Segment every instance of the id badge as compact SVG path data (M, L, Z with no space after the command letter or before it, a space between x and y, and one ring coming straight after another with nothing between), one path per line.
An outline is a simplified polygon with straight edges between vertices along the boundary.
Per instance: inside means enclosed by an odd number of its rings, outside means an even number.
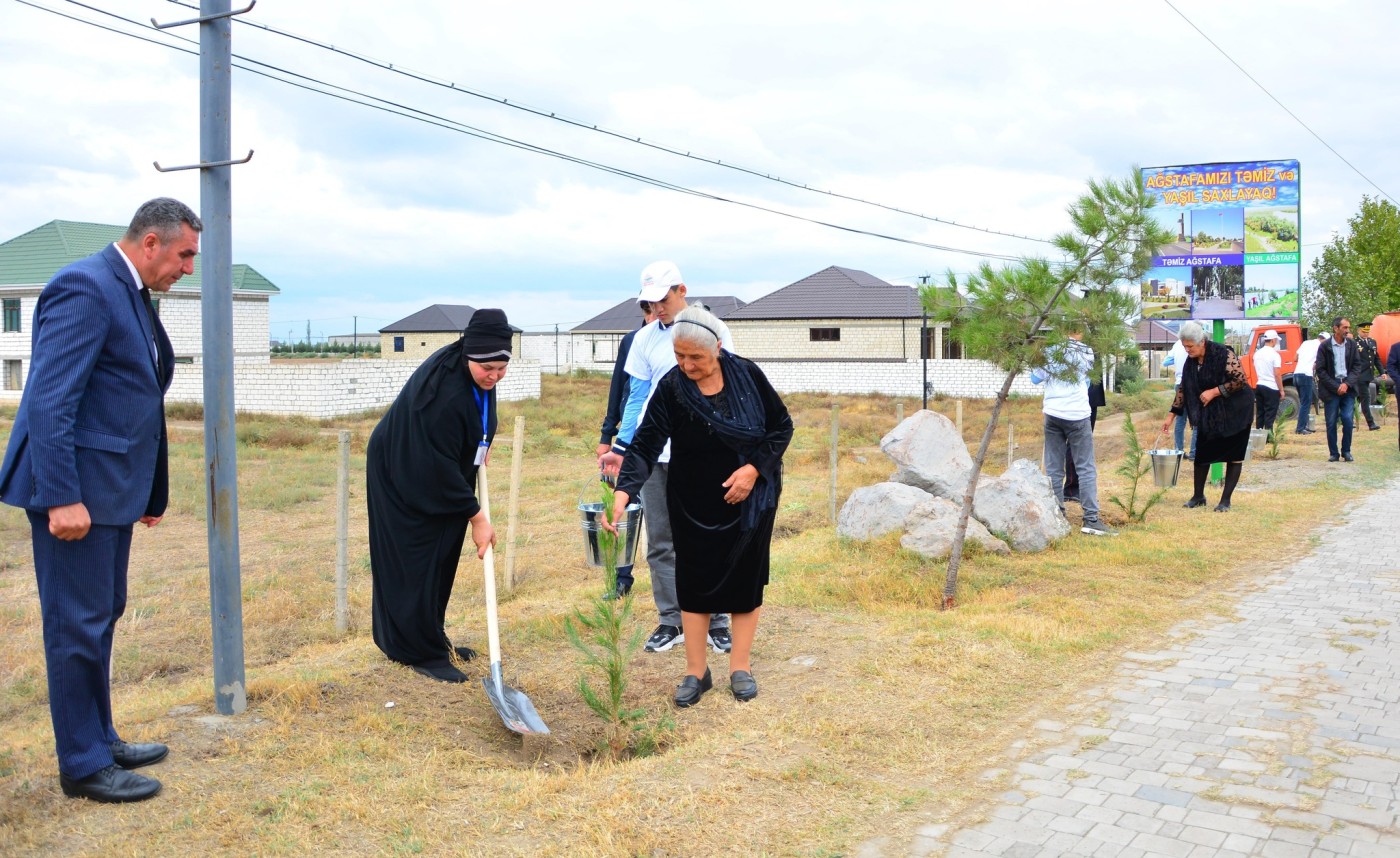
M489 449L489 445L483 440L479 445L474 461L474 465L479 466L483 465L485 461L486 455Z

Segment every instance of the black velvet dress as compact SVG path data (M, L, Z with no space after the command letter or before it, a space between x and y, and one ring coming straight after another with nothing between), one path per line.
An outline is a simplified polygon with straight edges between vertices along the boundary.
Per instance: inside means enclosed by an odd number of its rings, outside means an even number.
M733 384L727 372L724 390L711 397L699 397L694 384L676 367L661 378L625 457L617 488L636 498L669 437L672 446L667 485L667 501L675 547L677 596L681 611L705 614L750 612L763 604L763 591L769 579L769 553L777 502L781 489L781 459L792 437L793 425L784 403L756 365L728 354L721 366L748 374L749 384ZM750 499L740 504L726 503L724 482L743 464L752 464L760 474ZM727 437L722 424L741 418L746 412L762 422L749 421L753 437L741 442ZM739 403L740 389L749 390L761 412L755 411L753 402ZM688 396L682 385L692 388Z
M445 615L470 520L481 508L474 492L477 468L474 462L484 432L478 398L484 401L487 416L485 436L489 444L497 430L496 392L478 389L463 361L460 341L435 352L416 370L371 435L367 451L366 478L372 585L372 625L374 641L389 658L405 664L421 664L447 658L451 644L444 632Z

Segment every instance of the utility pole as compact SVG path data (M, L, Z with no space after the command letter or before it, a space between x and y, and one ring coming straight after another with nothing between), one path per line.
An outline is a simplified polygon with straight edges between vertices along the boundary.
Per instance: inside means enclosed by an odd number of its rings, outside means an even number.
M928 352L932 349L928 337L928 316L923 300L922 291L920 291L919 300L922 316L920 349L922 369L922 409L928 410ZM919 277L921 287L926 286L930 276L926 274Z
M555 370L556 375L560 374L559 332L559 328L557 322L554 326L555 342L555 355L556 359Z
M352 358L357 357L358 345L358 316L353 317L352 334Z

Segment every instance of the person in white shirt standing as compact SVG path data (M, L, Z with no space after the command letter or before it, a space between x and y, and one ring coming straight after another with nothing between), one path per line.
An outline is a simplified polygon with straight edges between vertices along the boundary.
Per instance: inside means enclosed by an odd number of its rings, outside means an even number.
M1171 366L1175 374L1175 388L1180 389L1182 375L1188 355L1179 339L1173 345L1163 366ZM1184 450L1185 432L1189 422L1184 414L1176 417L1173 430L1174 450ZM1193 460L1196 454L1197 444L1197 436L1193 429L1190 448L1186 456L1188 461Z
M1293 376L1294 385L1299 397L1298 414L1295 430L1296 434L1310 434L1314 431L1309 426L1311 411L1315 393L1314 366L1321 341L1327 339L1328 335L1325 331L1319 337L1308 341L1299 346L1296 357L1297 361Z
M1069 332L1069 339L1052 354L1045 370L1032 373L1032 381L1046 386L1043 400L1044 424L1044 466L1062 513L1064 509L1063 490L1066 450L1070 451L1079 477L1081 506L1083 511L1082 533L1094 536L1116 536L1116 532L1107 527L1099 517L1096 468L1089 399L1089 375L1094 363L1094 351L1082 342L1083 330Z
M1260 346L1252 357L1256 373L1255 397L1256 401L1256 428L1272 430L1280 406L1282 394L1282 359L1277 348L1280 336L1274 329L1265 330Z
M625 453L639 426L656 383L677 364L671 330L675 316L687 307L687 288L676 265L667 261L657 261L643 269L637 301L649 301L656 319L636 333L624 368L630 378L628 396L613 448L599 456L598 463L603 475L616 479ZM668 441L641 492L647 538L647 559L660 623L644 646L646 652L662 652L685 642L675 579L675 554L666 495L671 448ZM728 614L711 614L708 642L718 652L731 652L732 642ZM733 339L727 327L720 328L720 344L726 351L733 352Z

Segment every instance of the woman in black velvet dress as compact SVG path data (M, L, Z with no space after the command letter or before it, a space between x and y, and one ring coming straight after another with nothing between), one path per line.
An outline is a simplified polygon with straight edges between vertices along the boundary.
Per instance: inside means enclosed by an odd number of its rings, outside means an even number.
M678 365L659 380L621 469L615 500L614 522L642 487L669 437L672 447L667 496L676 554L676 585L685 639L687 674L674 694L677 706L691 706L713 685L706 661L706 634L711 613L732 613L731 691L742 702L758 694L751 670L750 653L769 572L769 552L781 481L782 457L793 435L793 425L784 403L756 365L719 348L721 322L706 310L692 306L676 316L672 337Z

